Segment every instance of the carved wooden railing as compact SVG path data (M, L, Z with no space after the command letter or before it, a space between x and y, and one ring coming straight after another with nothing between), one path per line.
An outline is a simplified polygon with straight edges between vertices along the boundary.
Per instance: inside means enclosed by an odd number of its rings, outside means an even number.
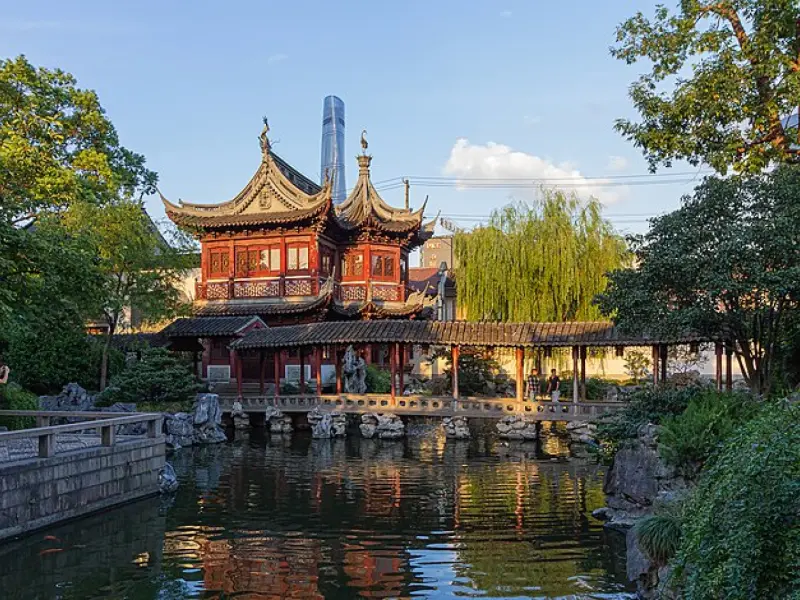
M199 300L217 300L263 298L279 298L287 296L313 296L319 293L322 283L319 277L313 275L301 277L284 276L269 278L240 278L223 281L195 282L195 297Z
M141 423L145 423L147 427L146 437L155 438L161 435L163 418L162 413L129 413L122 416L113 416L121 413L77 411L40 411L0 410L0 416L19 417L35 417L37 427L0 433L0 445L16 440L27 439L38 439L38 456L43 459L57 454L56 435L100 430L101 446L113 446L116 442L116 430L118 426ZM86 419L80 422L61 425L50 425L52 418Z

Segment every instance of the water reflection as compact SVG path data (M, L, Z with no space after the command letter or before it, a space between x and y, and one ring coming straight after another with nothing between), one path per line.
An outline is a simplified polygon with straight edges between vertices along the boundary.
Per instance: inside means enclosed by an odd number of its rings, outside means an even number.
M83 550L40 555L45 543L42 534L16 544L14 550L0 545L0 590L11 591L11 598L365 598L455 597L624 598L619 552L589 513L602 504L602 469L585 461L568 460L563 439L551 435L540 446L503 444L484 435L467 443L448 442L436 433L400 442L364 440L312 440L307 436L246 438L227 445L182 451L173 458L182 484L173 504L166 509L156 501L143 502L58 529L65 545L82 544Z

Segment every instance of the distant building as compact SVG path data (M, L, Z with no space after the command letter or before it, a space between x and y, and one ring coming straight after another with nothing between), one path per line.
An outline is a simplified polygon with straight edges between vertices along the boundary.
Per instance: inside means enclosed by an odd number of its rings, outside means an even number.
M346 197L346 185L344 163L345 139L345 109L343 101L339 98L333 95L325 97L323 104L320 183L324 186L326 177L332 179L332 199L334 204L338 204L344 201Z
M456 267L453 245L453 236L435 236L425 242L420 250L420 268L434 268L438 270L442 263L446 264L447 269L452 269Z
M423 293L427 297L435 300L436 313L435 318L442 321L451 321L457 319L456 292L456 287L452 272L445 268L415 267L409 269L409 286L414 292Z

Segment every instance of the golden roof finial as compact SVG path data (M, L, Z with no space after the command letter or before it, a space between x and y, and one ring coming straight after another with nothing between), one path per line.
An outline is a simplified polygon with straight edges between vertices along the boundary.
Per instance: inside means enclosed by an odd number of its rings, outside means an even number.
M264 126L260 135L260 146L265 158L270 149L270 143L267 135L269 131L268 119L265 115L262 120L264 125Z
M362 149L362 152L365 156L368 148L368 143L366 137L367 132L364 128L361 133L361 137L360 141Z

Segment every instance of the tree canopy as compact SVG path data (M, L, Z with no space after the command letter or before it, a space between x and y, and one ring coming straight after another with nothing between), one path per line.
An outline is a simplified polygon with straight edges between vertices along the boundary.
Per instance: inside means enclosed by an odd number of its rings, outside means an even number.
M610 274L608 290L598 298L604 314L611 315L622 329L638 333L647 332L668 337L691 331L730 340L744 376L755 392L768 392L772 378L774 362L790 316L797 313L800 301L800 207L800 166L785 166L769 173L726 178L710 177L697 187L693 195L684 197L680 209L651 221L651 229L645 234L631 239L638 267L621 269Z
M800 7L795 0L683 0L674 12L659 4L653 19L649 19L640 12L617 28L617 45L611 49L612 55L631 64L645 59L651 67L630 87L630 96L641 117L640 123L621 118L616 124L616 129L641 149L654 171L658 165L670 166L673 161L684 159L694 165L705 163L724 175L731 166L738 172L758 172L770 164L796 162L800 159L800 129L795 115L800 115Z
M601 215L601 206L595 199L584 203L577 196L554 190L542 190L540 198L532 204L516 203L493 212L488 225L466 232L456 233L455 240L457 296L460 307L468 320L550 321L590 320L599 317L599 311L591 300L606 287L606 272L623 267L628 255L624 241Z

